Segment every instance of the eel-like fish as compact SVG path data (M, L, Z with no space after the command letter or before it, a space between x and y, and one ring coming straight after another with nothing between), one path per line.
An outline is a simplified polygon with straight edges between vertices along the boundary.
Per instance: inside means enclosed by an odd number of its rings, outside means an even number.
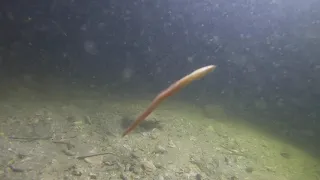
M200 68L185 76L171 85L156 96L146 110L141 114L138 117L126 130L123 134L122 137L126 135L138 126L148 115L152 113L153 110L164 100L170 96L174 94L187 85L196 80L200 79L209 73L213 71L216 67L215 65L210 65Z

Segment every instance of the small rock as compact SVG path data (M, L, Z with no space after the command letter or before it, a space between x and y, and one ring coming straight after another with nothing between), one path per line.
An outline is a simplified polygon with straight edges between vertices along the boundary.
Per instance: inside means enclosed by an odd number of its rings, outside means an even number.
M127 144L123 144L123 146L126 150L131 151L133 151L133 149Z
M161 175L160 175L154 180L165 180L165 178Z
M125 169L125 171L130 171L131 167L131 164L126 164Z
M131 166L130 168L130 172L131 170L134 174L138 175L141 174L142 170L140 166L134 165L136 166Z
M155 148L154 153L163 154L167 152L167 151L163 146L159 145L158 144Z
M190 141L196 141L197 140L196 137L192 136L190 137Z
M147 137L149 134L150 133L144 132L140 133L143 135L141 136Z
M165 180L166 179L171 179L169 180L173 179L176 179L175 175L171 172L166 172L164 175Z
M155 162L157 163L154 163L155 167L159 169L163 169L164 167L165 166L161 163L159 162Z
M226 157L224 157L224 160L227 165L229 165L229 159Z
M201 180L202 178L203 177L199 174L196 174L195 179L197 180Z
M68 180L73 179L69 176L71 175L64 175L63 180Z
M176 146L171 139L168 144L168 147L173 148L177 147Z
M160 133L158 129L154 128L151 132L150 136L152 140L153 139L158 139L158 138L160 135Z
M221 174L218 179L223 180L228 180L228 178L223 174Z
M253 168L251 167L246 167L245 171L248 173L252 173L253 172Z
M134 159L139 159L143 156L141 151L135 151L131 153L131 157Z
M81 176L82 174L82 172L76 169L72 170L72 175L77 176Z
M235 176L233 176L229 179L232 180L238 180L240 179Z
M125 173L121 173L120 177L121 179L122 180L129 180L129 177L128 179L129 175Z
M290 155L288 152L281 152L280 155L285 158L288 159L290 159L291 156Z
M152 172L156 170L157 168L155 166L152 161L144 160L142 162L142 166L145 171L148 172Z
M89 175L90 179L97 179L97 175L93 173L90 172Z

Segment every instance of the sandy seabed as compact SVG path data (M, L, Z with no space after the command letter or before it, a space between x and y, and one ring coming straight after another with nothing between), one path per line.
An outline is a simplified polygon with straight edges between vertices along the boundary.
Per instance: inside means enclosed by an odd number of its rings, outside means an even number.
M54 85L44 88L40 86L32 88L17 83L1 87L0 116L0 158L1 162L0 179L17 180L53 180L110 179L178 180L199 179L216 180L299 180L303 179L316 180L320 179L319 161L309 155L302 150L290 144L241 122L207 117L197 105L183 103L176 100L170 100L164 103L153 113L133 132L122 139L121 134L134 118L145 109L152 99L150 95L135 95L128 93L120 93L100 92L93 88L86 89L72 88Z

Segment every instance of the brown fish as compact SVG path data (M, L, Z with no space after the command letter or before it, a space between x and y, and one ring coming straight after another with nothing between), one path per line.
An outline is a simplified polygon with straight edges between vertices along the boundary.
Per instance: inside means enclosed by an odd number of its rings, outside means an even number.
M198 69L187 75L182 78L171 85L156 96L152 102L144 112L138 116L138 117L126 130L123 134L122 137L126 135L134 129L150 114L151 114L154 109L164 100L170 96L174 94L187 85L196 80L200 79L209 73L213 71L216 67L215 65L210 65Z

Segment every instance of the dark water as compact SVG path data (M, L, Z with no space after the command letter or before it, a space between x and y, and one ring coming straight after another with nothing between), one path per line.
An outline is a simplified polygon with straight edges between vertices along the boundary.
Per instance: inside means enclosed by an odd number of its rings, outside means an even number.
M4 101L10 94L10 88L24 86L31 87L38 92L46 92L61 87L61 91L66 91L65 86L84 88L103 93L105 89L120 96L133 96L150 100L159 92L181 77L200 67L211 64L217 65L217 69L203 79L192 84L171 99L192 104L204 110L208 104L219 104L227 115L243 119L254 127L302 149L317 159L319 155L320 124L319 120L320 96L320 32L320 4L317 0L297 1L284 0L280 1L244 1L185 1L177 0L153 1L149 0L137 1L101 1L70 0L64 1L55 0L26 2L28 1L2 1L0 5L0 68L2 95ZM50 99L50 95L43 93L41 97Z

